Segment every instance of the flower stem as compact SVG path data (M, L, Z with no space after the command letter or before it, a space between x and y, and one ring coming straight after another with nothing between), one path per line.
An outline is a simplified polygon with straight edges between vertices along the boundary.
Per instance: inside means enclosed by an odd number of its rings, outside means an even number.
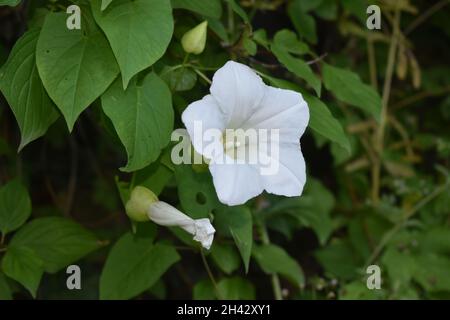
M196 73L204 80L209 84L210 84L211 86L212 82L204 73L197 69L194 69L195 73Z
M277 273L273 273L271 276L271 281L274 294L276 300L283 300L282 295L280 282L279 277ZM263 222L259 220L257 223L262 242L266 245L270 244L270 241L267 230Z
M201 253L202 261L209 277L211 281L216 292L217 297L219 300L223 300L223 298L221 294L216 281L207 261L206 257L205 257L203 248L202 247L200 251Z

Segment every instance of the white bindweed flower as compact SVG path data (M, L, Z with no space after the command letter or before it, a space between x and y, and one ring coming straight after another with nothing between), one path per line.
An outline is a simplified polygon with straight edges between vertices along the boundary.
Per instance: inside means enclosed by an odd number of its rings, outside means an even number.
M294 91L275 88L264 84L261 78L249 67L230 60L214 74L209 94L201 100L191 103L182 114L182 120L186 127L195 150L208 159L210 170L218 197L221 202L228 205L239 205L260 194L265 190L270 193L287 196L301 196L306 179L305 164L300 147L300 139L307 126L309 119L308 107L301 94ZM203 132L215 130L222 134L221 139L211 139L211 135L199 133L198 126L199 121ZM260 162L243 161L239 155L257 153ZM246 133L258 133L258 144L246 139ZM262 170L265 164L277 169L265 174ZM260 133L265 131L277 131L279 135L267 134L263 137ZM272 146L261 148L261 141ZM269 153L273 146L277 147L277 152ZM226 133L234 128L233 135Z
M213 241L215 230L211 224L209 219L205 218L201 219L193 219L167 203L159 200L153 192L146 188L141 186L138 186L133 189L129 200L126 205L126 211L129 217L136 221L145 221L149 219L159 225L171 227L175 226L183 229L194 236L193 240L200 242L204 248L209 249L211 246Z

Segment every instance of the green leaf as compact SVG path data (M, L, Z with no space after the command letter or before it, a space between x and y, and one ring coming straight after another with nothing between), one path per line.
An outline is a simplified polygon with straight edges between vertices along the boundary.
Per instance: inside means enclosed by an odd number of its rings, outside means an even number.
M103 11L110 5L113 0L102 0L101 6L101 10Z
M255 299L255 289L252 283L245 279L236 276L231 278L224 279L219 282L217 286L221 296L221 298L228 300L251 300Z
M350 141L345 133L343 128L339 121L333 116L327 107L322 101L315 97L304 92L302 93L303 97L307 103L309 108L310 114L310 121L309 126L315 131L319 134L328 139L336 143L345 149L346 149L349 154L351 151Z
M277 32L274 37L273 41L276 46L285 51L290 53L297 54L301 55L310 52L310 50L307 44L298 40L296 34L290 30L284 29Z
M161 73L161 77L168 85L171 91L187 91L192 89L195 85L197 81L197 74L191 69L186 67L177 69L169 72L170 67L165 67Z
M0 71L0 89L8 102L13 112L21 130L21 142L19 147L19 151L26 145L32 141L44 135L51 124L57 119L58 115L57 110L45 90L37 70L35 52L40 30L31 30L24 34L15 44L6 63Z
M317 43L317 39L316 24L315 19L303 9L303 6L309 2L305 2L300 0L292 1L288 7L288 14L293 24L299 35L303 37L310 42L314 44Z
M222 8L220 0L173 0L171 1L173 9L179 9L177 8L186 9L195 12L204 16L213 18L218 19L222 16Z
M99 247L96 237L89 231L85 229L80 225L68 219L57 217L46 217L36 219L23 226L13 237L8 247L8 251L10 248L31 249L42 261L45 272L54 273L76 261Z
M272 244L257 246L253 248L253 256L264 271L269 274L277 273L284 277L298 287L302 287L304 284L304 275L302 270L296 260L289 256L287 252L282 248Z
M174 25L170 0L116 0L109 5L107 9L101 11L101 0L93 0L92 5L95 20L105 33L108 39L118 63L122 74L123 88L126 89L132 77L138 73L154 64L165 52L171 40Z
M323 80L326 88L331 91L340 100L353 106L361 109L374 116L378 120L380 116L382 103L380 96L372 87L363 83L357 74L350 71L329 65L324 63L323 66Z
M7 252L2 262L2 268L6 275L22 284L31 294L35 298L40 281L44 271L43 266L43 262L31 249L24 247L13 247L8 248Z
M240 264L240 259L239 254L236 250L232 245L222 244L215 242L214 243L211 250L211 255L214 261L221 270L227 274L230 274L234 271L239 268Z
M257 52L257 46L256 42L249 38L244 38L243 43L243 47L248 55L254 56Z
M134 297L152 287L165 272L176 262L181 258L173 247L161 244L152 244L152 239L140 237L135 237L131 234L127 233L120 238L110 251L100 278L100 299L129 299Z
M12 295L11 290L7 281L7 279L4 274L0 271L0 301L5 300L12 300Z
M212 181L211 175L207 172L194 172L191 165L179 165L175 167L175 176L178 187L178 194L183 210L190 216L195 219L203 218L207 218L212 211L214 209L220 206Z
M71 131L78 116L107 89L118 74L118 68L110 47L106 39L89 14L89 10L83 10L81 30L69 30L66 25L67 14L63 13L49 13L42 28L37 45L36 58L39 74L49 95L64 115L69 129Z
M253 40L258 44L262 46L266 49L269 50L270 41L269 41L267 37L267 33L265 29L259 29L253 32Z
M0 0L0 6L9 6L14 7L18 5L21 1L22 0Z
M14 180L0 188L0 230L2 234L6 234L17 229L23 225L29 217L31 213L31 201L27 190L18 180Z
M321 92L321 82L319 78L315 75L308 64L300 58L296 58L287 52L284 48L274 43L271 47L272 51L280 62L285 66L288 70L307 82L315 91L317 96L320 96Z
M232 236L243 260L246 272L248 272L249 263L252 249L253 239L253 224L251 212L249 208L244 206L240 206L226 207L224 206L217 210L217 213L215 217L215 225L221 229L222 233L228 234Z
M118 78L102 97L102 106L105 113L111 120L117 133L127 152L128 156L128 161L126 166L120 169L127 172L135 171L145 167L154 161L158 158L163 148L169 143L171 134L173 127L174 115L170 91L166 84L155 73L149 73L139 84L134 78L126 91L123 90L119 79Z

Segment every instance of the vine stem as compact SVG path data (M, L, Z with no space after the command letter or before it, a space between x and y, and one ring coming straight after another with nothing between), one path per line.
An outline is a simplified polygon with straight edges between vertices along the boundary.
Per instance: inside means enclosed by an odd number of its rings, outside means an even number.
M367 37L367 45L368 59L370 75L371 83L374 88L378 91L377 73L376 60L374 48L374 43L372 38L370 34L368 34Z
M204 73L197 69L194 69L195 73L196 73L204 80L209 84L210 84L211 86L212 82Z
M201 248L200 253L201 253L202 261L209 277L211 281L216 292L216 294L219 300L223 300L223 298L221 294L214 276L210 268L205 255L204 252L203 248Z
M274 294L276 300L283 300L280 282L279 277L277 273L273 273L271 276L271 281ZM263 222L259 221L258 220L257 224L262 241L265 245L271 244L270 243L270 241L267 230Z
M388 108L390 94L395 61L398 42L400 30L399 29L401 12L398 7L395 12L395 15L393 23L393 30L391 38L386 69L386 76L383 89L382 103L382 107L379 125L375 134L375 146L378 156L373 166L372 173L372 199L375 205L378 205L379 201L381 165L381 161L384 145L384 133L387 120Z

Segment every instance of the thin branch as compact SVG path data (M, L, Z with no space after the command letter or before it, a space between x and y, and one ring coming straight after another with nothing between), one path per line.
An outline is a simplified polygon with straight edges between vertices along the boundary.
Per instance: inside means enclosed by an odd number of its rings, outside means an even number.
M388 59L386 69L386 75L383 90L381 115L377 132L375 134L375 146L378 153L377 161L374 163L372 171L372 199L375 205L377 205L379 201L381 166L381 158L383 151L384 137L384 133L387 120L388 108L390 94L396 54L400 31L399 27L400 23L401 12L397 7L393 22L393 30L391 38L391 42L388 55Z
M223 300L223 298L221 294L214 276L210 268L206 258L204 254L203 248L201 248L201 255L202 261L209 277L211 281L216 292L216 294L219 300Z
M407 27L405 33L404 31L405 36L409 34L424 22L435 13L441 9L449 3L449 0L440 0L442 1L436 3L422 14L418 17Z

